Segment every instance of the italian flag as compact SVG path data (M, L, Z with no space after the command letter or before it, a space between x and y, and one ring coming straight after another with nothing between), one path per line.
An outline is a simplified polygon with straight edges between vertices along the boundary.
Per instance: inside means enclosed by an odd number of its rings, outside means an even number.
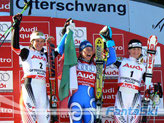
M61 40L65 40L64 51L61 62L63 63L62 67L61 68L60 66L61 70L58 70L62 72L61 75L61 80L59 90L60 107L62 109L67 109L68 107L68 102L69 98L72 94L72 93L78 89L77 76L76 72L77 58L75 46L73 38L73 32L74 31L70 30L65 34L67 36L63 36L63 38L66 38Z

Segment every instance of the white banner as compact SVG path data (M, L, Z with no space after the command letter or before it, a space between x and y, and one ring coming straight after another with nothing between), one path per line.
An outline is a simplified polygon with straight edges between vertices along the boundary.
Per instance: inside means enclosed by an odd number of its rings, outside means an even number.
M120 28L121 29L128 30L129 28L129 22L128 13L129 15L128 8L128 0L103 0L103 2L100 0L52 0L33 0L32 5L32 12L31 16L46 16L60 18L70 18L70 17L75 20L79 20L89 22L101 24L106 25L111 25L114 27ZM21 12L24 6L24 4L25 0L13 0L13 10L14 15ZM23 14L23 15L28 16L28 10L26 10Z
M76 48L79 48L79 46L81 42L82 41L87 39L87 31L86 27L74 27L76 28L72 31L74 31L73 35L74 41ZM62 32L63 27L56 27L56 34L57 44L58 46L60 42L62 37L61 30Z
M13 92L13 71L0 71L0 92Z
M7 29L11 26L11 22L0 22L0 37L4 34ZM7 41L11 41L11 34L10 32L8 36L5 41L6 42ZM3 38L2 39L3 41Z

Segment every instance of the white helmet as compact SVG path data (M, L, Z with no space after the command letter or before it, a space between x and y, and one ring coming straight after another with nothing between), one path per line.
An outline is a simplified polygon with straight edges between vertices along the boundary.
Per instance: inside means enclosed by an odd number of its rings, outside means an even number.
M45 41L45 36L42 32L36 31L34 32L30 35L30 42L31 42L35 39L44 39Z

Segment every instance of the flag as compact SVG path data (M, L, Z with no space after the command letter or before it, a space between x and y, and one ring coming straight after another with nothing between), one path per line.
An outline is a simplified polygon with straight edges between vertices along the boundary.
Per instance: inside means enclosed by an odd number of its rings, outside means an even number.
M68 30L70 31L68 32L66 37L65 37L64 54L63 53L64 57L63 56L64 60L63 67L61 67L62 69L61 80L59 90L59 98L61 102L60 103L60 107L66 107L64 108L68 107L68 99L69 97L72 93L72 91L77 89L78 88L77 81L76 69L77 61L76 51L74 42L73 38L73 34L72 30Z

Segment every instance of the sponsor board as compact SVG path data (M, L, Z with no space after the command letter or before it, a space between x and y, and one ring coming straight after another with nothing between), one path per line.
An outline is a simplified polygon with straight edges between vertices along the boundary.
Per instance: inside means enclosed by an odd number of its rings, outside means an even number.
M11 22L2 22L1 20L0 25L0 37L2 37L2 36L5 32L11 25ZM11 34L10 32L7 38L6 38L5 42L10 42L11 40ZM3 38L2 39L3 41Z
M23 70L19 70L19 92L21 92L22 84L24 83L23 78L23 74L24 76Z
M0 53L1 51L0 56L0 68L12 68L13 66L13 53L10 46L4 46L0 47Z
M120 34L122 33L118 34L114 33L112 34L112 38L115 42L115 47L114 47L116 51L116 53L118 56L122 56L125 55L124 44L124 34ZM93 42L95 42L95 39L101 36L98 35L100 34L93 34L94 39ZM95 45L94 43L93 46Z
M0 53L1 51L0 56L0 68L12 68L13 66L13 53L10 46L2 46L0 49Z
M73 35L75 46L77 48L78 48L81 42L82 41L87 39L87 28L85 27L74 27L76 28L72 31L74 32ZM64 27L56 27L56 32L57 46L60 42L62 37L62 33L61 32L63 28Z
M115 96L117 92L118 88L117 83L110 82L106 82L104 83L103 94L103 106L105 106L105 107L109 105L114 104L115 100Z
M114 65L113 64L106 67L105 75L105 79L117 79L119 74L119 72L118 68Z
M20 31L20 40L21 44L23 42L28 42L26 43L30 42L30 35L31 35L33 31L40 31L44 33L46 38L50 35L50 22L48 21L22 21L21 24L20 29L19 33Z
M112 38L115 42L115 47L116 53L118 56L122 56L125 55L125 51L124 48L125 50L124 43L124 34L113 34Z
M59 117L61 123L70 123L69 116L68 112L66 115L63 111L63 115L62 112L60 112Z
M13 71L0 71L0 92L13 92Z
M0 95L0 119L3 118L14 118L14 97L11 95Z
M8 12L9 14L10 10L10 0L1 0L0 3L0 12Z
M104 116L103 114L102 119L102 123L115 123L114 120L114 115L112 115Z

